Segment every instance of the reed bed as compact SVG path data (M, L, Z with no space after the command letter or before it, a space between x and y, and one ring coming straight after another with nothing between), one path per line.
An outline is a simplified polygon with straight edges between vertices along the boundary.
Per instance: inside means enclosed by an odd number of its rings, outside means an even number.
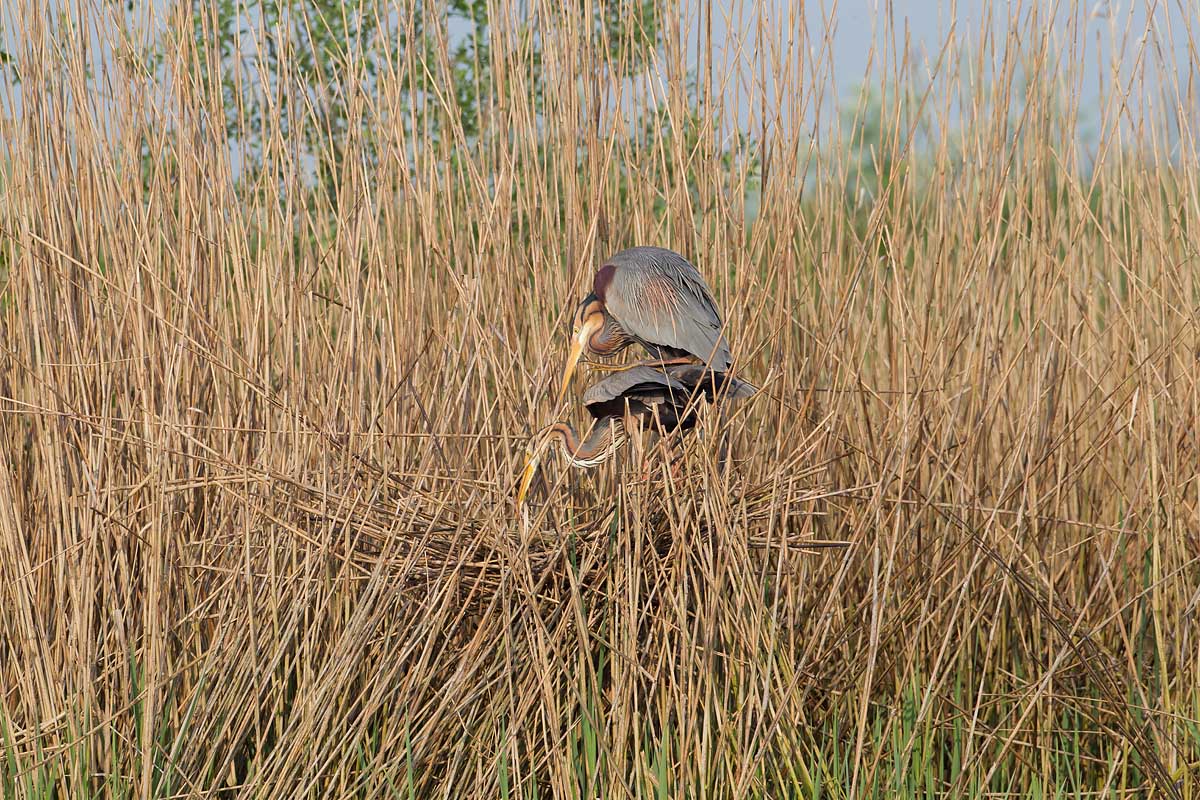
M44 6L15 1L3 13L9 61L0 142L0 778L6 797L1191 797L1200 786L1200 116L1197 17L1184 8L1183 27L1138 29L1084 5L998 4L920 53L885 7L863 92L830 71L835 7L821 15L784 3L435 3L275 4L263 9L186 4ZM725 313L737 374L762 388L749 402L705 413L696 436L646 447L588 474L549 464L522 513L512 499L528 435L557 418L583 421L578 405L551 406L573 310L603 257L634 243L670 246L698 264ZM1097 101L1083 89L1089 70L1105 76ZM1125 56L1096 64L1101 39ZM463 9L488 23L462 33Z

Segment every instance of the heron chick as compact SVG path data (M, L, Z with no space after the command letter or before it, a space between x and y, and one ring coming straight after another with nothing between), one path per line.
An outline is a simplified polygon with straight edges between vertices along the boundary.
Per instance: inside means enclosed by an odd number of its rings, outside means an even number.
M663 434L690 429L696 425L695 409L699 398L714 403L722 398L745 399L757 390L750 384L708 369L702 365L688 364L655 368L645 365L635 365L599 381L585 393L584 404L596 422L586 438L582 440L568 423L557 423L542 430L531 439L527 449L527 458L517 495L517 506L521 506L544 453L555 444L566 455L571 465L580 468L592 468L611 458L630 436L626 421L639 425L652 422Z
M579 360L585 351L601 357L614 356L634 342L641 344L653 357L652 361L632 366L660 366L701 363L716 372L728 372L732 362L729 346L722 332L721 316L708 286L696 267L680 254L659 247L635 247L620 252L605 261L594 276L592 292L578 305L569 352L555 405L561 404Z

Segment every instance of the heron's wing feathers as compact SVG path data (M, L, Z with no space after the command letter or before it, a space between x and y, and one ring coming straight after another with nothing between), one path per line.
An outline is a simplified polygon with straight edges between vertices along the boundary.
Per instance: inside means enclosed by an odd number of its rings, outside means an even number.
M662 369L648 366L637 366L615 372L590 386L585 393L583 399L584 405L590 407L623 397L654 393L657 390L663 392L683 392L687 390L685 385L667 375Z
M733 377L727 373L715 372L702 365L680 365L667 367L666 371L675 382L685 387L690 394L700 387L707 399L712 400L715 396L726 399L739 400L748 398L758 391L754 385Z
M656 369L648 366L637 366L610 375L590 387L584 395L584 403L589 413L597 419L631 413L636 416L643 416L652 413L652 409L677 397L681 398L687 395L687 387L666 375L661 368Z
M623 414L628 403L628 410L636 415L649 413L652 408L669 409L670 417L663 419L669 428L675 425L696 397L710 401L728 399L744 399L754 394L756 388L725 373L715 372L702 365L679 365L667 367L635 366L612 374L589 387L582 399L592 417L599 418Z
M706 282L693 265L680 255L662 248L639 247L620 252L607 262L617 267L605 298L605 304L609 311L631 335L646 342L685 352L703 360L718 371L727 371L731 364L731 354L726 340L721 331L721 318Z
M731 383L727 395L730 399L741 400L746 399L759 392L759 388L748 382L735 379L730 379Z

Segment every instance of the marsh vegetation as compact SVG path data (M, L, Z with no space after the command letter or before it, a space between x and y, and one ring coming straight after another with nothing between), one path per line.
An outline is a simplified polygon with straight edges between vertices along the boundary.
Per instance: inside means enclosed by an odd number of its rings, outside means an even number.
M290 0L250 11L235 2L5 9L0 165L0 782L6 797L1172 797L1197 792L1200 755L1200 189L1197 23L1138 31L1069 3L1051 20L1036 2L1001 5L922 52L906 49L903 20L886 14L863 91L830 96L828 29L788 4L520 3L510 0L346 4ZM524 519L512 503L527 436L550 421L572 313L601 258L635 243L670 246L699 265L724 312L737 373L764 391L729 414L709 414L669 460L650 452L648 482L627 457L585 475L548 465ZM716 42L710 16L732 9L743 19ZM1119 69L1088 48L1102 37L1123 54ZM1166 37L1190 42L1190 62L1164 57ZM1094 102L1079 87L1088 69L1105 77Z

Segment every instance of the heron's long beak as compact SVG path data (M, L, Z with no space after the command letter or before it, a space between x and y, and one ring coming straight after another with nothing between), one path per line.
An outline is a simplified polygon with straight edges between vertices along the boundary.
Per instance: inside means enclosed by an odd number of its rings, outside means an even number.
M570 350L562 377L559 392L555 401L555 405L561 405L571 381L574 372L583 350L583 345L578 336L572 339Z
M605 324L602 315L596 314L587 318L584 323L579 326L572 336L570 348L561 381L559 392L554 405L561 405L579 360L588 341L594 333Z
M538 467L538 455L535 454L530 456L524 468L517 496L517 505L518 509L522 506L530 485Z

